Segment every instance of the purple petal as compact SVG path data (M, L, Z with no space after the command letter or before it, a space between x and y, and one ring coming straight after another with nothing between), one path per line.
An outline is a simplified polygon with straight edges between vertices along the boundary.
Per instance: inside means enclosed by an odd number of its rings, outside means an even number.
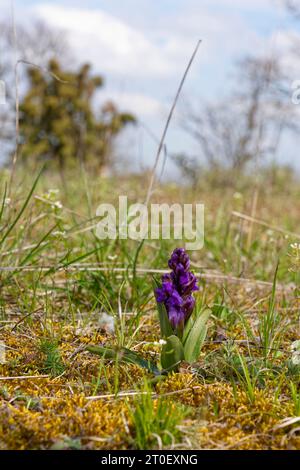
M179 326L183 324L185 316L185 315L182 309L172 308L170 308L168 312L169 321L174 329L178 328Z

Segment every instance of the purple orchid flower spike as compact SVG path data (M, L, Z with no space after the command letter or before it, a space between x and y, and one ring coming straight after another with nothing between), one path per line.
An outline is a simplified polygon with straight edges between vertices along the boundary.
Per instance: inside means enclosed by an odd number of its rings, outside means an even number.
M182 329L189 318L195 306L195 300L191 294L199 289L195 275L189 271L190 265L190 261L189 257L183 248L176 248L173 252L169 261L168 264L172 272L162 276L162 287L155 289L155 294L157 302L164 303L167 311L168 317L173 329Z

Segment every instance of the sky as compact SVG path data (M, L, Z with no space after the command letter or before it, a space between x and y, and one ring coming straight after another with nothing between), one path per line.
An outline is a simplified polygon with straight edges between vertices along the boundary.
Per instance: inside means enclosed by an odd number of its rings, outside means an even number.
M31 22L33 18L41 18L51 26L65 30L72 48L75 62L91 62L94 72L102 74L105 79L105 85L99 96L100 102L110 98L116 101L121 109L134 112L142 125L123 136L122 146L124 157L143 168L153 163L157 146L156 139L160 138L168 113L184 71L198 40L203 40L185 83L175 117L171 124L166 141L168 153L197 153L197 145L181 128L178 122L185 100L193 103L216 102L231 91L231 80L234 63L246 54L257 53L271 54L277 51L289 58L290 37L300 34L299 27L286 13L282 6L283 0L93 0L78 1L74 0L47 1L31 0L25 2L14 0L14 8L17 21ZM0 18L11 16L11 0L0 0ZM288 145L280 159L289 162L294 156ZM294 70L291 74L291 82L300 78L300 71Z

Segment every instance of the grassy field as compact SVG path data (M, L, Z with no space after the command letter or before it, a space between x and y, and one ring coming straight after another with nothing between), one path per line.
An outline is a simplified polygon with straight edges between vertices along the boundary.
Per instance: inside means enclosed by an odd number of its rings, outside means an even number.
M199 309L208 306L212 309L206 340L198 361L191 365L183 362L178 372L158 378L135 365L99 357L86 350L87 345L102 345L118 348L127 347L154 361L159 361L160 345L159 325L152 285L152 275L168 269L167 262L177 242L147 240L142 246L129 240L99 241L95 235L96 209L101 202L117 203L118 194L126 194L131 202L145 201L149 177L144 175L127 178L103 178L71 172L65 176L65 186L57 176L44 172L34 186L30 172L16 175L14 189L5 193L9 175L3 171L0 175L1 200L0 219L0 352L5 350L0 365L0 449L148 449L152 448L207 449L300 449L299 425L300 419L300 342L299 306L300 232L300 184L291 180L262 181L258 183L240 181L235 186L205 182L196 189L169 183L157 186L151 201L175 203L203 202L205 206L205 247L191 254L192 268L199 278L200 290L196 295Z

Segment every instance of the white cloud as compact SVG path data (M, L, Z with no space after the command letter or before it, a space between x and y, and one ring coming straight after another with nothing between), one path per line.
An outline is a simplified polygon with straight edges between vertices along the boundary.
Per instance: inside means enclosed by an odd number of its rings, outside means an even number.
M198 55L189 74L188 81L185 85L185 90L192 89L198 94L201 86L214 87L212 83L205 81L205 68L215 69L214 83L224 83L228 67L232 59L248 51L260 49L262 38L248 26L245 19L240 15L238 10L225 9L221 11L212 7L216 0L197 2L190 0L182 8L162 14L156 23L146 26L132 25L129 19L125 20L99 8L93 10L87 6L73 7L62 4L40 3L33 7L33 12L54 27L66 30L74 53L79 62L91 62L95 71L104 75L108 84L102 94L116 100L122 108L131 110L141 117L157 116L160 120L162 113L162 103L167 104L172 98L180 78L198 39L204 39ZM221 5L242 8L246 4L250 7L250 1L232 0L220 0ZM256 4L268 5L270 0L252 0ZM222 68L224 77L221 77Z
M246 44L248 31L244 22L235 15L223 17L207 10L198 4L194 9L192 4L187 6L183 14L174 14L171 19L166 15L159 18L159 24L151 24L151 27L139 29L101 9L79 8L43 3L33 8L34 13L54 27L59 27L67 32L75 52L80 59L92 62L95 67L105 74L118 74L128 77L152 79L156 80L177 77L183 70L198 40L203 38L203 44L197 58L197 63L211 63L213 56L217 53L221 46L228 50L240 48ZM240 35L240 40L236 42L236 34ZM222 39L226 35L226 44ZM194 74L195 64L191 73Z
M216 1L218 2L214 1L210 3L216 3L220 6L221 5L227 7L233 7L240 10L253 10L258 11L262 9L268 9L276 7L282 8L283 4L282 0L218 0Z
M118 104L119 109L122 111L129 111L136 115L140 116L142 115L147 117L152 116L156 116L164 114L165 109L161 102L155 99L141 93L129 92L122 92L111 90L108 92L101 93L101 102L104 102L108 100L111 100Z
M34 7L33 11L51 25L66 30L75 53L80 62L85 61L91 62L96 70L108 77L108 80L115 79L135 80L136 83L147 83L152 89L160 87L159 81L178 81L196 44L198 38L204 40L197 57L189 74L189 83L199 75L199 65L203 66L201 72L205 71L205 65L218 67L223 62L229 63L233 55L241 54L247 50L250 43L252 48L259 47L259 39L257 34L247 26L244 19L239 16L237 12L219 14L203 5L189 1L181 12L175 10L161 16L158 22L150 27L140 29L117 17L101 9L79 8L47 3L42 3ZM237 0L221 0L224 4L239 1ZM151 85L152 80L157 85Z
M72 45L78 56L99 66L106 72L119 72L128 76L146 76L150 74L159 77L171 74L174 66L161 52L159 47L146 38L142 32L131 27L115 17L99 9L95 10L80 8L71 8L57 5L41 4L34 9L35 13L41 17L51 25L64 29L69 35Z
M299 80L300 78L299 50L300 40L300 32L284 30L280 30L274 35L270 39L272 46L273 44L274 55L279 57L282 68L286 76L291 83L295 80Z
M102 101L110 98L116 102L122 110L132 111L159 135L182 73L199 38L204 40L184 86L183 93L195 97L200 94L207 100L230 89L228 77L233 61L245 54L269 53L278 49L287 62L290 57L285 51L289 48L292 26L288 25L285 32L279 5L283 0L200 0L187 0L180 2L174 2L174 9L170 1L167 9L163 2L144 0L114 0L114 2L99 2L103 7L91 8L90 4L95 2L85 2L61 0L59 3L42 0L24 11L20 1L16 0L22 22L32 14L42 18L51 26L63 29L68 33L74 56L78 62L92 62L94 72L102 74L108 83L96 98ZM170 138L170 146L181 149L184 144L176 129ZM129 13L127 4L132 7Z
M12 14L13 10L11 1L7 0L0 0L0 15L1 17L12 18Z

